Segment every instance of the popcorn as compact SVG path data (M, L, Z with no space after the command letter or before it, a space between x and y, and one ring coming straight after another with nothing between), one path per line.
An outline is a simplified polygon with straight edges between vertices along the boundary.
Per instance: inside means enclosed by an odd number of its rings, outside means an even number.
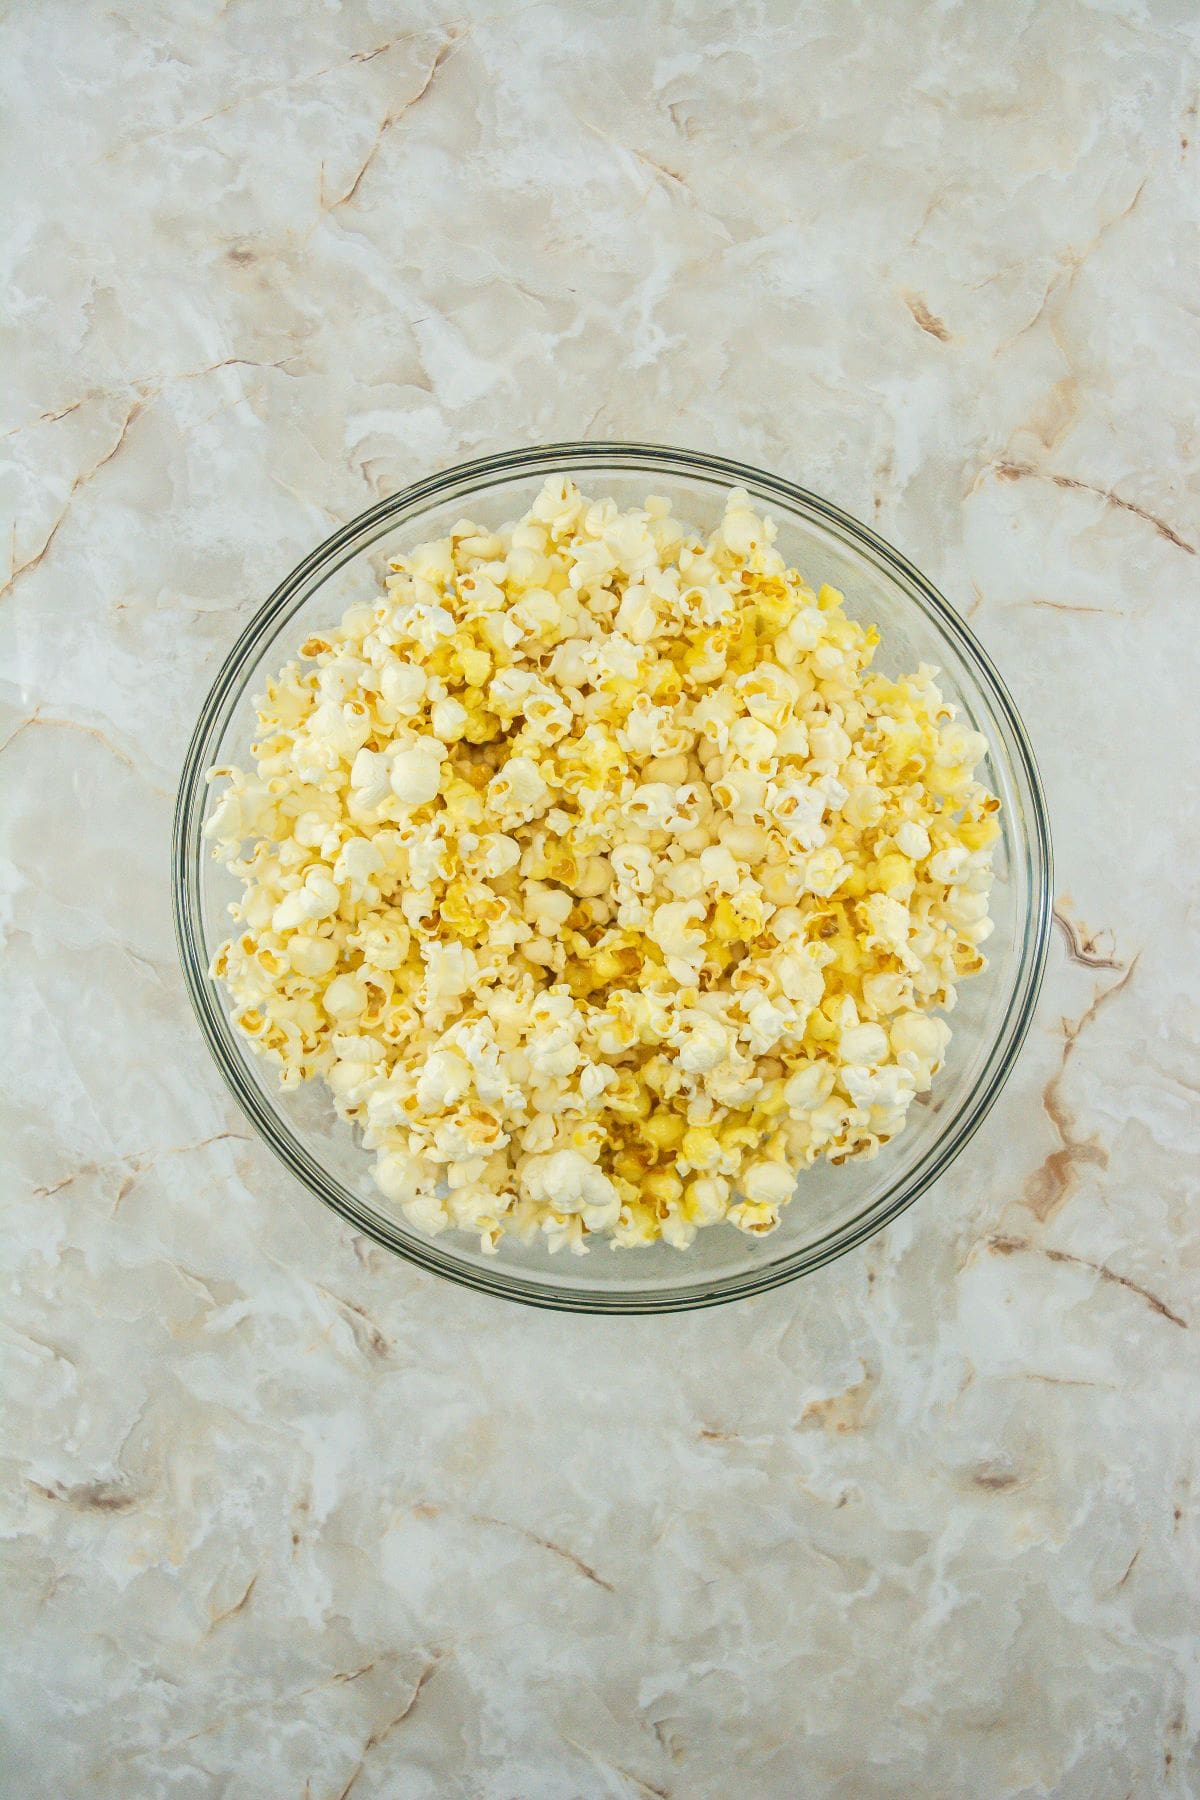
M902 1014L893 1021L889 1033L890 1045L901 1065L916 1070L926 1069L932 1071L940 1062L949 1039L949 1028L944 1021L916 1011L910 1011Z
M776 1208L782 1206L791 1198L795 1185L795 1174L782 1163L764 1160L750 1163L743 1171L740 1182L741 1191L750 1202Z
M423 1109L430 1112L445 1108L466 1096L472 1089L472 1072L468 1063L456 1050L438 1050L431 1053L423 1065L415 1086L416 1099Z
M870 1023L852 1025L843 1030L838 1041L838 1056L844 1063L877 1065L886 1060L889 1050L888 1034L878 1025Z
M679 1067L690 1075L704 1075L717 1068L726 1060L733 1046L733 1034L730 1027L705 1012L693 1010L683 1015L681 1022L682 1032L674 1039Z
M212 969L230 993L234 1022L288 1088L319 1076L374 1156L379 1191L420 1232L468 1231L493 1255L507 1234L581 1255L600 1237L623 1249L664 1242L681 1252L722 1220L754 1236L775 1230L808 1164L878 1154L943 1064L957 982L982 967L998 802L973 776L988 746L942 699L929 668L892 681L869 669L877 635L848 619L835 589L811 590L775 546L775 528L739 490L705 541L655 499L625 511L553 477L523 519L491 533L468 521L392 562L382 597L311 637L260 698L253 771L227 768L205 832L243 888Z
M438 793L440 785L440 766L444 752L442 744L434 737L423 737L397 750L391 760L390 780L393 793L405 808L416 809L432 801Z
M493 880L505 874L517 865L521 856L521 846L515 838L504 833L488 833L479 843L480 866L483 876L489 880Z
M580 1213L590 1229L601 1229L614 1221L619 1211L619 1199L614 1185L594 1163L575 1150L565 1149L545 1155L528 1158L522 1173L524 1185L529 1197L543 1202L559 1213Z
M923 825L910 820L904 820L897 828L895 834L896 845L900 852L914 861L919 861L929 855L931 844L929 833Z
M322 1002L327 1013L339 1023L359 1017L367 1010L368 998L366 986L360 978L349 974L342 974L335 977L324 991Z
M705 918L706 909L698 899L664 902L654 910L647 936L668 956L689 957L702 948L703 933L700 927Z
M488 798L500 823L506 830L529 822L544 808L550 792L538 766L529 758L518 756L509 759L488 784Z
M351 798L363 812L375 813L388 798L391 792L391 767L388 759L381 754L363 748L355 755L350 774Z
M302 886L287 895L274 909L271 919L271 930L281 935L305 923L315 923L328 917L337 911L340 900L339 890L328 871L310 870Z
M455 743L464 736L472 714L460 701L448 696L437 701L430 710L430 724L434 736L445 744Z
M426 688L426 675L419 667L391 658L380 671L380 692L388 707L397 718L407 719L418 715Z
M969 859L970 853L962 844L953 844L937 852L930 858L929 871L931 877L934 881L949 884L956 883L962 879L966 863Z

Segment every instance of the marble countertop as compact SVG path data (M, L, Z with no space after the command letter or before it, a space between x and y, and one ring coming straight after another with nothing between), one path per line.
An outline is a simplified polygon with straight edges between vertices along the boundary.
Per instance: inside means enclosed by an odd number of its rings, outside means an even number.
M1200 1791L1196 1471L1198 1290L1195 646L1200 603L1197 28L1188 0L1015 0L989 5L433 4L42 0L0 22L9 175L3 709L7 1344L5 1754L11 1794L287 1800L715 1800L1185 1796ZM191 723L225 649L269 588L331 528L418 475L485 450L576 435L647 438L720 451L790 475L879 526L965 611L1012 685L1042 762L1058 849L1057 929L1036 1025L1004 1097L951 1173L871 1245L789 1289L720 1311L654 1321L543 1316L451 1288L389 1259L298 1189L247 1134L192 1024L170 937L167 852L173 791Z

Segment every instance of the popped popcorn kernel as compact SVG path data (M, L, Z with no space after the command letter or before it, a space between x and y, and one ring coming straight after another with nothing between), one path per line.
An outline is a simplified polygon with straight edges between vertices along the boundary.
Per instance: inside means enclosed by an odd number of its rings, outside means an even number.
M421 1232L468 1231L493 1255L506 1235L583 1255L598 1237L623 1250L663 1242L684 1253L701 1230L725 1221L756 1237L774 1231L813 1161L875 1156L944 1064L958 982L982 969L999 802L974 776L988 746L940 695L932 668L890 680L870 668L879 634L850 619L835 588L812 589L776 548L776 529L741 489L730 493L721 524L704 539L657 497L625 511L553 476L522 519L491 532L469 521L391 561L381 597L310 636L259 699L251 768L225 767L205 832L243 889L211 969L229 993L233 1022L288 1087L319 1078L372 1153L379 1192Z

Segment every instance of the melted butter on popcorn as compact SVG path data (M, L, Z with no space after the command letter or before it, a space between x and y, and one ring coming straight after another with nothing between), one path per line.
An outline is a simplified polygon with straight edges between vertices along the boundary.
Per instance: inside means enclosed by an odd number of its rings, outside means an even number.
M982 968L998 802L973 776L987 746L942 699L929 668L895 681L869 671L877 635L846 618L838 591L812 591L774 548L775 527L734 490L720 527L705 542L655 497L627 512L552 478L522 520L493 534L469 521L392 563L384 594L305 643L260 699L253 773L231 768L206 830L244 890L212 969L232 997L234 1022L289 1086L321 1077L376 1157L377 1185L424 1232L469 1229L491 1251L507 1231L582 1253L597 1234L630 1248L663 1240L681 1249L721 1219L757 1236L774 1229L804 1166L873 1155L898 1132L944 1059L957 981Z

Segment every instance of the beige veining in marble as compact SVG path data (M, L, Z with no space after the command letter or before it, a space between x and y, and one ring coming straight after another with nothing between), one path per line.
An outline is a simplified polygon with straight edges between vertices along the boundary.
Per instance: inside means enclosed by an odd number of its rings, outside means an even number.
M0 578L6 1193L5 1781L20 1795L320 1800L883 1799L1120 1800L1200 1792L1197 1479L1198 1183L1195 696L1200 588L1197 13L1187 0L1007 0L997 5L455 3L44 0L0 20L7 206ZM707 1315L585 1322L525 1312L435 1283L352 1235L277 1169L228 1100L190 1019L171 943L166 862L173 791L191 723L228 644L267 591L330 528L416 476L488 449L584 434L686 443L778 469L879 526L960 605L1009 681L1038 748L1057 842L1057 930L1038 1018L1010 1087L956 1167L882 1237L796 1287Z

